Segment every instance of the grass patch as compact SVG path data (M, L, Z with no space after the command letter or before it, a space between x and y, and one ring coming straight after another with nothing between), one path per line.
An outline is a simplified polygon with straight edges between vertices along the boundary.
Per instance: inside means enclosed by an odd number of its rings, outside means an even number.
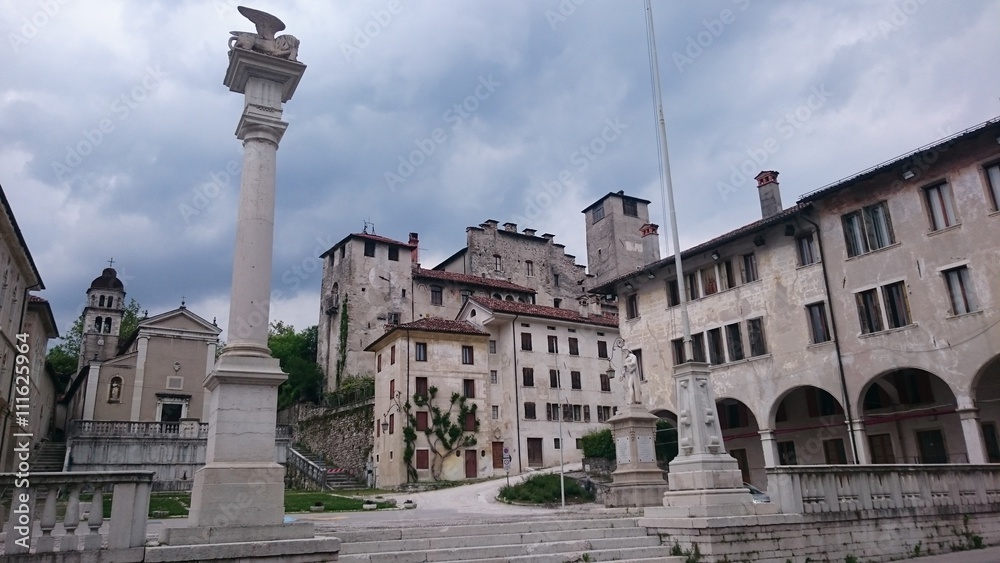
M551 504L561 502L560 476L556 474L532 475L520 484L502 487L499 492L499 499L507 501L536 504ZM565 478L565 496L567 503L585 503L594 501L594 495L584 489L573 479Z
M365 500L318 492L297 492L285 491L285 513L308 512L311 506L315 506L319 503L323 505L325 511L360 511ZM389 502L378 502L378 508L388 508L394 506Z

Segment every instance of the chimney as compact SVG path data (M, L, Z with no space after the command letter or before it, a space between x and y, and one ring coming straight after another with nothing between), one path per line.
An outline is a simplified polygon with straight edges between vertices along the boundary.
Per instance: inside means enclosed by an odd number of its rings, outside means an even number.
M418 233L414 232L410 232L409 235L408 244L412 247L411 254L411 259L412 263L416 265L419 264L419 255L418 251L419 241Z
M777 181L778 171L761 171L755 178L758 183L759 196L762 215L762 219L766 219L779 213L783 210L780 196L780 192L779 185Z
M640 229L640 233L642 238L649 236L654 236L658 235L658 225L649 223L645 223Z
M521 232L525 235L530 236L535 236L536 230L537 229L526 228Z
M497 220L490 219L479 225L485 230L495 230L498 224L499 224Z
M517 227L516 223L508 222L507 222L503 224L504 230L508 232L517 232Z
M578 311L581 317L585 318L589 318L590 309L588 299L584 297L578 300L578 305L579 303Z

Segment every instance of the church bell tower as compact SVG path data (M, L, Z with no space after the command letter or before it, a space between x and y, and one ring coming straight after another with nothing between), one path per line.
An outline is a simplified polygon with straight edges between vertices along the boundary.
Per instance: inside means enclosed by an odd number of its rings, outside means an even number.
M104 269L101 276L93 280L87 292L87 304L84 309L83 339L81 345L78 369L92 360L104 361L114 356L117 350L119 339L119 332L123 313L125 293L123 283L119 280L115 269L109 267Z

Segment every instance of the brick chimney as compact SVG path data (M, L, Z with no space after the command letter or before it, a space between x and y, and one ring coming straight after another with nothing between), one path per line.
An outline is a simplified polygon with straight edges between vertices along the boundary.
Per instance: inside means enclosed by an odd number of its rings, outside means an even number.
M419 265L419 255L418 251L419 241L418 233L414 232L410 232L409 235L408 244L412 247L411 252L411 262L415 265Z
M510 232L517 232L517 223L507 222L503 224L505 231Z
M766 219L781 212L783 208L781 202L779 185L777 181L778 171L761 171L755 178L758 184L759 196L762 215L762 219Z

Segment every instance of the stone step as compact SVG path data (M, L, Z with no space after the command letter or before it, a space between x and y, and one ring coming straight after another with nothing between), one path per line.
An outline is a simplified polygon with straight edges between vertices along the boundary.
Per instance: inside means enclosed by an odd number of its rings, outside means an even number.
M431 538L354 542L345 541L343 536L338 536L342 539L341 555L361 553L382 552L393 552L407 550L425 550L496 546L511 544L519 544L523 545L565 541L616 538L649 538L643 528L606 528L570 529L521 533L496 533L491 535L435 537ZM652 545L659 545L655 540Z
M671 556L668 549L663 547L655 548L630 548L615 550L593 550L570 553L540 555L536 554L495 559L457 560L448 563L578 563L600 561L614 561L618 563L685 563L687 559L681 556Z
M587 553L587 559L598 561L644 558L657 558L667 561L670 556L670 548L659 544L659 538L648 536L641 538L610 538L538 543L526 545L520 544L429 550L413 550L402 552L374 552L345 555L341 553L338 561L376 561L380 563L419 563L441 561L455 562L460 561L490 562L511 561L514 557L524 561L565 562L570 554L574 554L582 561L586 559L582 556Z
M566 520L552 520L550 515L545 519L527 519L514 522L445 526L397 528L389 528L335 532L330 533L341 538L342 542L368 542L433 538L507 535L569 530L598 529L621 529L638 528L638 517L605 517L583 518L574 515Z

